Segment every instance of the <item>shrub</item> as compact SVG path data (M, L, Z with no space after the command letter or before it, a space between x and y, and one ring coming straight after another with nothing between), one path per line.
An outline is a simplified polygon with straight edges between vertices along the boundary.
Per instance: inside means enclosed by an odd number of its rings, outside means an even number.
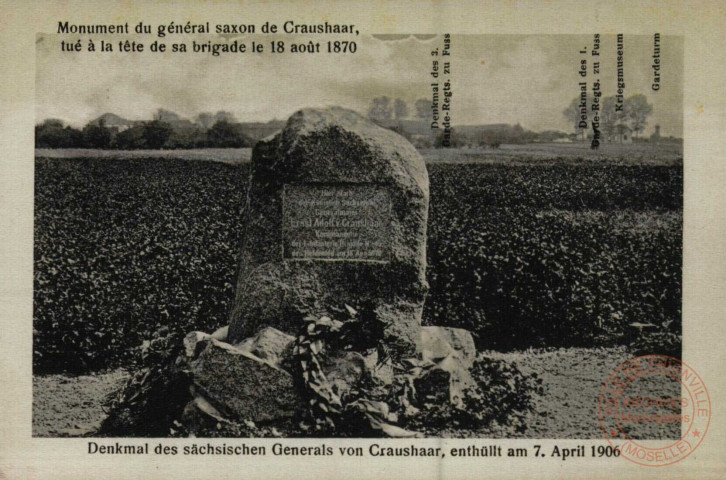
M111 145L112 135L111 131L106 127L104 122L102 120L98 125L89 123L83 128L83 148L92 148L103 149L107 148Z
M478 395L471 395L466 399L467 411L472 412L478 421L484 424L495 422L501 425L508 424L520 430L525 427L525 415L534 409L535 396L543 395L544 391L541 379L535 374L527 375L521 372L516 364L479 355L472 368L471 373L479 389Z
M143 137L147 147L153 149L160 149L167 141L170 137L173 130L171 125L166 122L158 120L152 120L143 124Z
M48 120L35 127L35 148L74 148L83 146L84 138L82 132L69 126L64 126L60 120Z
M207 132L207 143L209 147L224 148L243 148L252 146L253 142L242 132L240 124L232 123L226 120L222 120L215 123Z
M114 140L114 147L120 149L125 150L142 149L147 148L146 140L144 134L145 129L143 125L135 125L117 134Z

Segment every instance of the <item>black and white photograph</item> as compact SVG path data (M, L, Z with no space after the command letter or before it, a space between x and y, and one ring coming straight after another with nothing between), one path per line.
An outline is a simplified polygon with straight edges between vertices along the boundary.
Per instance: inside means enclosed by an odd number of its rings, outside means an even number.
M723 342L726 331L726 197L724 80L726 11L714 0L608 0L601 2L514 0L314 0L0 0L0 480L253 479L467 480L576 479L720 479L725 469Z
M118 56L103 49L133 48L111 34L84 36L93 26L58 23L63 34L37 36L33 308L33 436L46 437L317 437L601 439L608 420L602 395L607 378L629 358L650 355L681 359L683 204L683 38L678 36L605 34L573 35L357 35L342 44L302 42L292 35L214 34L215 26L201 24L183 64L172 55ZM635 382L625 391L613 438L622 439L678 439L688 410L680 400L680 383L667 379ZM96 44L97 53L78 56L58 48L76 37ZM300 54L255 56L237 51L256 44L282 52L300 49ZM171 25L151 37L171 48L177 41ZM299 27L355 31L355 26L324 23ZM310 62L309 49L341 49ZM413 448L409 455L438 455L437 448ZM670 399L655 403L635 401L644 398Z

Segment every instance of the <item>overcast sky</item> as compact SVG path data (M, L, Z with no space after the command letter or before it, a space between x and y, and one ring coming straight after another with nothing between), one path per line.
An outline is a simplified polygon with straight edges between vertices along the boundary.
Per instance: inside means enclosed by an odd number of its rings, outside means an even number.
M352 55L268 54L225 54L215 57L202 53L166 54L76 53L60 52L60 35L40 35L37 42L36 119L59 118L77 127L108 111L129 119L149 119L157 108L166 108L189 118L203 111L229 110L241 121L265 121L285 118L302 107L338 105L365 112L371 99L379 94L412 102L419 98L431 99L431 50L444 44L442 37L356 37L358 52ZM569 132L573 128L561 113L578 93L580 49L588 47L587 61L591 62L592 35L469 35L452 37L453 124L519 123L530 130L558 129ZM626 96L643 93L654 106L645 134L650 134L657 123L663 135L682 136L683 43L681 37L661 37L662 85L659 92L651 91L653 36L625 36L625 70ZM609 35L601 37L601 80L605 97L616 92L616 38ZM237 41L262 41L268 50L272 36L238 36ZM303 37L276 37L281 40L302 42ZM228 41L220 37L208 36L196 40ZM147 44L156 38L146 36L137 38ZM593 79L589 62L588 82ZM166 38L165 43L182 40ZM183 37L191 45L192 37Z

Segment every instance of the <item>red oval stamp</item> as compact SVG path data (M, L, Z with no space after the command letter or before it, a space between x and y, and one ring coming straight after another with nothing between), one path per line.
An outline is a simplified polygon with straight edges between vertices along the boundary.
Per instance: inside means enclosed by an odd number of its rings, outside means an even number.
M637 464L655 467L670 465L686 458L701 444L709 426L711 415L711 404L708 392L701 378L690 366L675 358L662 355L647 355L628 360L614 370L603 387L598 404L598 417L603 434L610 444L619 451L621 456Z

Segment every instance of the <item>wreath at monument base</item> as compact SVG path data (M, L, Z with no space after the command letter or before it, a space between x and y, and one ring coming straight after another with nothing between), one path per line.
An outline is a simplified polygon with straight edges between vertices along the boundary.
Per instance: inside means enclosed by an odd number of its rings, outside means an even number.
M515 365L479 354L471 362L455 351L441 358L432 358L431 354L396 360L387 351L381 339L383 329L375 317L347 306L335 316L306 317L299 335L294 338L270 327L236 345L226 344L226 330L222 329L211 335L192 331L181 344L162 337L145 345L142 354L144 365L109 402L109 415L97 434L113 436L295 437L302 436L378 437L410 437L435 436L455 430L477 430L496 423L522 430L525 416L542 390L541 381L533 375L523 375ZM225 372L232 372L232 377L224 379ZM253 388L256 382L263 382L259 388Z

